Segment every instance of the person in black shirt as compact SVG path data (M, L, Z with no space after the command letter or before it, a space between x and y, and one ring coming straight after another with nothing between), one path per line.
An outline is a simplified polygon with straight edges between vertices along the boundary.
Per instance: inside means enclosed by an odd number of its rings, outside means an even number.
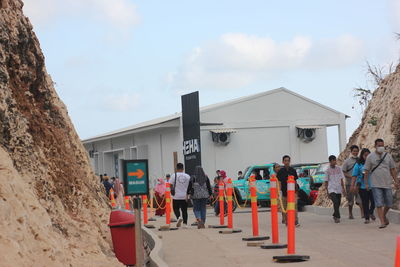
M287 206L287 181L289 176L294 176L296 182L298 178L296 170L290 166L291 162L291 160L290 156L286 155L284 156L283 157L283 163L284 167L280 169L277 175L279 182L282 194L282 203L286 210ZM297 211L297 195L296 197L295 205L296 215L296 226L299 226L299 223ZM282 214L282 223L287 224L287 214L283 212L281 208Z

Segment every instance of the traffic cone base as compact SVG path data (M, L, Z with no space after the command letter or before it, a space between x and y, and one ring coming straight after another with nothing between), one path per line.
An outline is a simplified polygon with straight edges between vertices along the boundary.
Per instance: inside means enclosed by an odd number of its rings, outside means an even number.
M300 262L302 262L310 260L310 256L300 255L287 255L283 256L274 256L273 259L275 262L282 263Z
M220 234L229 234L240 233L243 231L239 229L230 229L232 230L227 230L219 231Z
M247 245L249 247L259 247L263 245L264 243L263 241L260 241L256 242L248 242Z
M287 248L287 244L269 244L267 245L262 245L261 248L264 249L283 249Z
M174 227L170 227L170 225L163 225L165 226L160 226L159 231L170 231L177 230L180 228Z
M208 228L221 229L228 228L228 226L224 225L209 225Z
M242 241L261 241L268 240L271 238L268 236L259 236L257 237L252 237L246 238L242 238Z

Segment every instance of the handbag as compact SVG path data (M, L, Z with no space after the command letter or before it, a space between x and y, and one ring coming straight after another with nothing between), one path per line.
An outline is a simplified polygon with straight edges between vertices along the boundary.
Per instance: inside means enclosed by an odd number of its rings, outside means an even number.
M177 178L177 174L175 171L175 175L174 179L175 177L174 182L174 184L175 185L171 186L171 195L174 196L175 196L175 192L176 194L175 190Z

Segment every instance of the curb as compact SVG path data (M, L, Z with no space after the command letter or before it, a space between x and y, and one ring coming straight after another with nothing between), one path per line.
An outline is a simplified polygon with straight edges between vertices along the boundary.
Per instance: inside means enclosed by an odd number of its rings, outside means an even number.
M151 249L151 252L149 256L150 260L149 265L147 266L154 267L169 267L167 263L163 260L162 243L161 239L151 230L144 227L142 227L143 238L146 240L149 245Z
M328 207L310 206L304 206L304 211L313 213L319 215L326 215L331 216L333 211L333 207L327 208ZM396 224L400 224L400 211L391 209L389 211L387 216L390 222ZM343 208L341 207L339 212L343 215L348 216L348 208ZM358 215L359 215L359 209L355 207L354 209L354 213Z

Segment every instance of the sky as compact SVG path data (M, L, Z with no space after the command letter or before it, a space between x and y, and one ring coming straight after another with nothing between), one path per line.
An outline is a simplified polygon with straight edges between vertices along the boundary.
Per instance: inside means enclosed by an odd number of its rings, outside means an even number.
M57 92L66 105L79 136L83 139L145 121L179 112L181 108L180 95L198 90L200 94L200 105L203 106L280 87L284 87L351 116L347 121L348 138L359 124L363 111L353 96L353 88L360 87L374 89L375 85L367 74L366 63L385 68L391 63L398 64L400 43L395 37L395 32L400 32L400 0L344 0L328 1L312 0L294 1L250 0L246 1L228 0L177 1L89 0L25 0L24 12L31 20L46 59L47 70L55 83ZM329 153L337 155L338 151L337 129L328 129Z

